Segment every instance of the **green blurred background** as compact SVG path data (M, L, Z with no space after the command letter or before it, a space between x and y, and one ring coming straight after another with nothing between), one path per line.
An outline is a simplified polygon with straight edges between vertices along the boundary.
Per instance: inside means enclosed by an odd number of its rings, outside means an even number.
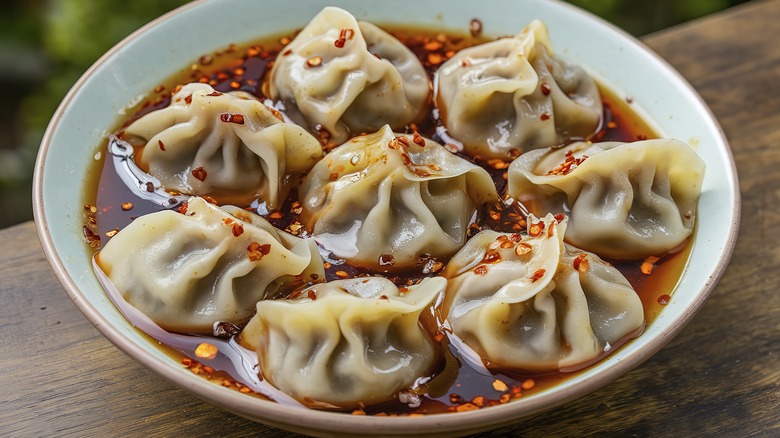
M158 16L187 2L181 0L5 0L0 18L0 86L3 91L0 97L0 219L0 228L31 219L31 184L34 161L42 135L53 112L70 87L87 68L114 44L139 27ZM741 3L748 0L569 0L573 3L607 19L635 35L640 36Z

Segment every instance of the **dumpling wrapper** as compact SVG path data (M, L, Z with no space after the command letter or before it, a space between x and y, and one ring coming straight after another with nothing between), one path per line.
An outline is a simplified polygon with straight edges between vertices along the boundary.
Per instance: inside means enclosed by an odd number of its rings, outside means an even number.
M166 189L192 195L234 195L247 196L260 195L270 210L279 209L291 188L296 186L302 174L309 170L322 157L323 151L318 140L301 127L283 122L280 115L250 95L243 92L219 93L207 84L190 83L174 94L168 107L146 114L128 126L124 131L132 138L140 138L145 144L138 160L140 166L159 179Z
M486 159L512 159L524 151L562 144L571 139L584 139L597 131L602 115L602 102L596 82L580 67L568 64L553 55L546 25L535 19L517 36L497 40L461 50L439 68L435 75L435 100L449 135L463 144L465 152Z
M424 253L436 257L449 257L462 247L466 239L466 230L477 208L487 202L497 202L498 196L489 174L483 169L451 153L437 143L419 136L416 140L425 146L417 145L413 135L395 135L388 125L377 132L357 137L331 151L312 170L302 183L299 192L303 211L300 219L311 229L318 242L337 256L359 266L377 269L380 256L391 255L394 261L392 266L382 266L389 269L411 268Z
M389 280L379 277L365 277L318 284L303 290L294 299L261 301L257 305L257 312L239 336L242 344L257 351L263 377L278 388L307 405L332 405L346 407L372 404L388 400L400 391L410 389L417 379L430 373L437 357L433 343L420 324L419 317L446 288L446 280L440 277L427 278L417 285L400 290Z
M270 73L270 94L273 99L283 101L289 117L313 131L327 130L332 144L340 144L353 135L375 131L387 123L398 130L420 118L429 104L430 80L415 54L391 35L370 23L358 21L347 11L334 7L326 7L282 50Z
M549 215L541 220L529 215L529 235L507 234L484 230L472 238L450 261L443 275L448 279L444 310L447 322L456 336L494 368L519 371L548 372L581 368L596 360L616 344L630 336L637 336L644 325L644 310L638 295L619 271L593 254L582 251L563 243L562 235L566 226Z
M535 150L522 155L511 164L508 171L508 193L518 201L527 202L534 214L565 213L570 216L565 238L568 243L603 256L616 259L640 259L653 255L662 255L683 243L691 234L695 223L696 207L701 191L705 165L692 148L681 141L670 139L655 139L630 143L611 142L595 143L578 142L560 149ZM568 159L579 161L586 157L580 164L564 165L568 153L572 157Z
M215 322L243 323L251 317L258 301L324 278L324 269L315 243L278 231L262 218L235 207L221 209L199 198L193 198L188 202L185 214L168 210L141 216L111 238L97 255L99 265L128 303L140 310L166 330L183 333L212 334ZM252 253L253 242L257 249Z

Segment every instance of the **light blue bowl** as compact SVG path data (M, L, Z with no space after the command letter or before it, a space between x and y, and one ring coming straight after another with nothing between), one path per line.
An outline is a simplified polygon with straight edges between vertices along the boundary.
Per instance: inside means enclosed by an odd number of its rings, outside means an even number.
M34 180L34 213L39 236L55 274L79 309L116 346L152 370L197 395L242 416L289 430L321 434L424 434L459 435L501 426L580 397L606 384L639 365L672 339L694 315L724 272L734 246L740 214L738 185L734 163L722 131L701 98L679 74L635 39L608 24L566 4L542 0L505 0L457 1L427 0L380 1L349 0L289 2L244 0L198 1L173 11L132 34L99 59L70 90L50 122L39 151ZM662 134L693 143L707 166L699 208L699 221L688 266L676 288L670 303L645 333L603 361L559 385L508 404L477 411L412 418L365 417L318 411L300 411L243 395L195 376L137 332L110 302L91 271L90 252L82 237L85 180L95 158L96 148L119 119L121 109L200 57L231 44L248 42L301 27L325 5L337 5L368 21L435 28L466 29L473 18L478 18L489 35L515 34L534 17L544 20L549 27L554 49L567 59L580 64L623 97L631 96L634 106L653 120Z

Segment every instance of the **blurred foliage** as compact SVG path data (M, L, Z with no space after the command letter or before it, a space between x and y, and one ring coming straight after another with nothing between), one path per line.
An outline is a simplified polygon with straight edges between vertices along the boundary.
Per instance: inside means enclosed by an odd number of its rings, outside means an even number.
M0 121L4 135L0 137L0 227L31 219L31 184L33 164L40 140L51 116L70 87L86 69L114 44L149 21L187 2L180 0L5 0L0 21L0 84L5 91L0 99ZM719 10L747 0L568 0L601 16L636 35L641 35Z

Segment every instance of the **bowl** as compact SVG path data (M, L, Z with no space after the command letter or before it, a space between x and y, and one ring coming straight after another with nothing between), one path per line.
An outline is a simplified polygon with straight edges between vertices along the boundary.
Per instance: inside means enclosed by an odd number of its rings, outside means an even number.
M245 0L195 1L158 19L132 34L99 59L70 90L51 120L39 150L34 179L34 210L37 229L45 252L55 274L77 307L112 343L145 366L196 395L241 416L281 428L311 434L363 435L368 434L399 435L417 434L462 435L503 426L583 396L621 376L650 357L674 337L697 312L725 270L735 243L740 211L736 170L726 139L707 106L687 82L665 62L638 41L609 24L567 4L545 0L484 0L480 2L427 0L379 1L347 0L284 2ZM474 17L480 19L487 36L514 34L536 17L549 26L553 47L565 58L582 66L654 122L660 134L690 142L707 165L699 207L699 217L689 261L668 305L641 336L564 383L510 403L477 411L409 418L359 416L314 410L304 412L237 393L196 376L151 343L124 318L101 288L91 268L91 254L82 236L85 179L95 157L96 150L128 104L198 58L233 43L242 43L302 27L325 5L341 6L360 18L380 24L389 23L423 27L466 30Z

